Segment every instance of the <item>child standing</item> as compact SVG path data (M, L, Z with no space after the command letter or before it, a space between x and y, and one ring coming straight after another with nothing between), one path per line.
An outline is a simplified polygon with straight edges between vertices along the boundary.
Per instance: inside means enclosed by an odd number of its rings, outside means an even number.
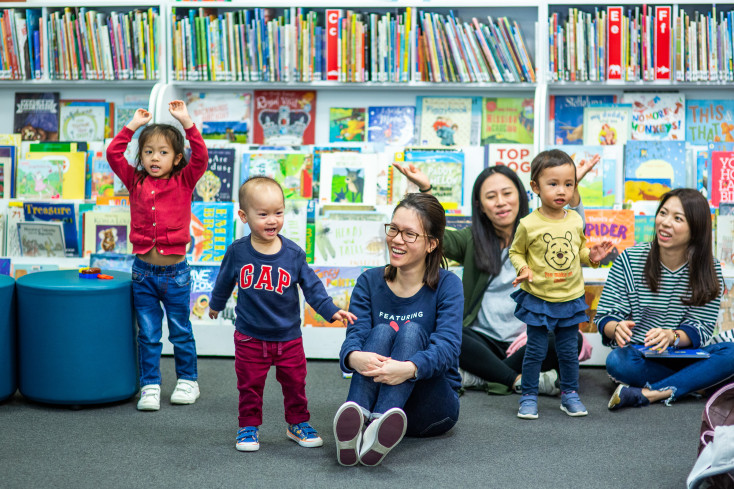
M283 389L287 435L302 447L318 447L324 443L308 422L310 417L305 393L306 363L300 327L301 321L298 289L295 284L300 285L307 302L323 317L352 323L356 316L338 308L327 294L324 286L313 270L307 265L305 252L295 243L280 235L284 219L284 194L279 184L271 178L258 176L248 179L239 189L239 218L250 227L251 234L237 240L229 246L222 261L210 304L210 318L216 318L225 305L235 285L238 285L234 339L235 345L235 365L239 395L239 428L236 438L236 449L242 451L255 451L259 449L258 427L262 424L262 397L267 373L272 365L276 365L276 378Z
M194 186L207 169L208 155L203 139L191 119L184 102L177 100L169 103L169 113L182 124L191 147L191 158L188 164L184 156L184 139L179 129L167 124L151 124L139 134L136 167L129 166L124 153L135 131L149 122L153 116L147 110L138 109L131 120L112 141L107 150L107 161L129 191L131 219L130 240L136 257L132 267L133 299L138 325L138 347L141 391L137 409L142 410L160 410L160 364L163 305L168 319L169 339L174 346L174 356L178 381L171 397L172 404L193 404L200 395L197 379L197 363L196 348L189 316L190 269L185 259L186 249L190 239L191 200Z
M588 414L578 395L578 324L587 320L584 285L581 262L594 267L612 250L612 242L606 241L587 249L582 220L575 211L565 209L577 185L575 164L567 154L557 149L539 153L531 163L531 188L540 198L541 206L519 222L509 253L509 257L518 274L512 285L521 284L521 289L511 294L517 304L514 316L527 324L527 345L522 367L522 396L517 416L524 419L538 419L537 399L540 368L547 352L547 331L553 331L559 363L562 398L560 408L570 416L584 416Z

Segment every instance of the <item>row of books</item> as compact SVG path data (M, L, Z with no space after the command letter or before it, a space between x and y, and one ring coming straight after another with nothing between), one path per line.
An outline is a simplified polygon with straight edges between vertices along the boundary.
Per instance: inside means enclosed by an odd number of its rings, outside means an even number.
M284 81L399 82L420 81L443 82L536 82L531 54L526 47L519 25L505 17L494 20L488 16L486 25L474 17L470 21L463 21L451 12L447 15L408 7L397 13L365 13L339 9L327 9L322 12L284 9L279 16L271 9L258 8L233 11L221 11L202 7L188 9L174 8L172 16L172 37L173 55L171 69L175 80L208 81Z
M3 46L0 50L0 80L11 80L40 79L43 73L42 58L43 47L42 40L43 36L39 24L40 10L27 9L25 15L21 12L11 8L0 11L0 34Z
M734 52L732 48L734 11L717 13L716 4L706 13L696 11L689 13L684 10L665 5L643 6L594 8L593 12L571 7L565 17L559 12L554 12L549 19L549 72L553 81L602 81L609 80L642 81L669 80L692 82L706 81L721 82L734 80Z

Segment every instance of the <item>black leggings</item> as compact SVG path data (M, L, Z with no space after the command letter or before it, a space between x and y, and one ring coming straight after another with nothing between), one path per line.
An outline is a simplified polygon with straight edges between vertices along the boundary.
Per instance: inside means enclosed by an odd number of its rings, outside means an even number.
M483 334L475 331L465 326L462 335L462 342L459 366L463 369L487 381L502 384L512 388L515 380L522 370L522 364L525 351L524 345L508 357L505 353L510 343L494 340ZM558 370L558 361L553 333L551 331L548 336L548 351L545 359L541 365L541 371L546 371L552 369ZM583 338L582 333L578 332L578 349L581 349Z

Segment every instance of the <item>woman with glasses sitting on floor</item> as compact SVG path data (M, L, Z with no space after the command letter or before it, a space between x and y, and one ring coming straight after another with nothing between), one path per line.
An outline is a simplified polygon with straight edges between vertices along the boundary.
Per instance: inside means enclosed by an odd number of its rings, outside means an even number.
M358 317L348 328L340 354L341 370L353 373L347 400L339 409L334 420L334 431L337 447L337 459L341 465L377 465L404 436L432 436L445 433L458 421L460 377L458 373L458 362L461 343L463 296L460 278L444 268L443 245L445 218L444 209L433 195L415 193L406 195L395 209L390 223L385 225L389 262L388 266L369 269L360 276L352 293L349 310Z

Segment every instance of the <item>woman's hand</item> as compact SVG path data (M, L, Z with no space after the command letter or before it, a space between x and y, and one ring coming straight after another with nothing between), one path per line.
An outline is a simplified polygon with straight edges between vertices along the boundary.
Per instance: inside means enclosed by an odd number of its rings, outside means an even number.
M130 130L134 132L141 127L145 125L152 120L152 114L148 111L144 109L140 108L135 112L131 121L126 125Z
M409 361L399 361L391 359L387 359L381 368L362 374L368 377L372 377L374 381L390 385L398 385L414 377L416 372L416 367L414 363Z
M526 280L532 283L533 277L532 272L528 266L524 266L520 271L520 272L512 283L513 287L514 287Z
M604 259L613 249L613 243L607 240L602 242L602 243L591 246L590 251L589 257L591 261L597 263Z
M673 344L675 337L674 331L670 329L656 328L652 328L645 333L645 346L662 351L666 349L669 346Z
M341 309L335 313L332 317L332 321L342 321L346 326L347 322L354 325L354 320L358 319L354 314Z
M184 129L188 129L194 125L189 114L186 106L184 102L180 100L175 100L169 103L169 111L174 118L181 123Z
M366 376L370 376L369 373L375 371L383 366L385 362L389 360L389 357L386 357L373 352L353 351L347 356L347 365L362 375Z
M409 164L405 167L394 161L393 166L399 171L411 182L418 186L419 190L424 190L430 188L431 184L428 176L423 173L420 169L416 167L412 164Z
M618 322L614 329L613 335L614 339L618 346L623 347L630 341L632 334L632 329L635 325L634 321L627 320L623 320Z
M600 154L595 154L589 161L583 160L579 161L576 166L576 170L577 184L589 173L600 160Z

